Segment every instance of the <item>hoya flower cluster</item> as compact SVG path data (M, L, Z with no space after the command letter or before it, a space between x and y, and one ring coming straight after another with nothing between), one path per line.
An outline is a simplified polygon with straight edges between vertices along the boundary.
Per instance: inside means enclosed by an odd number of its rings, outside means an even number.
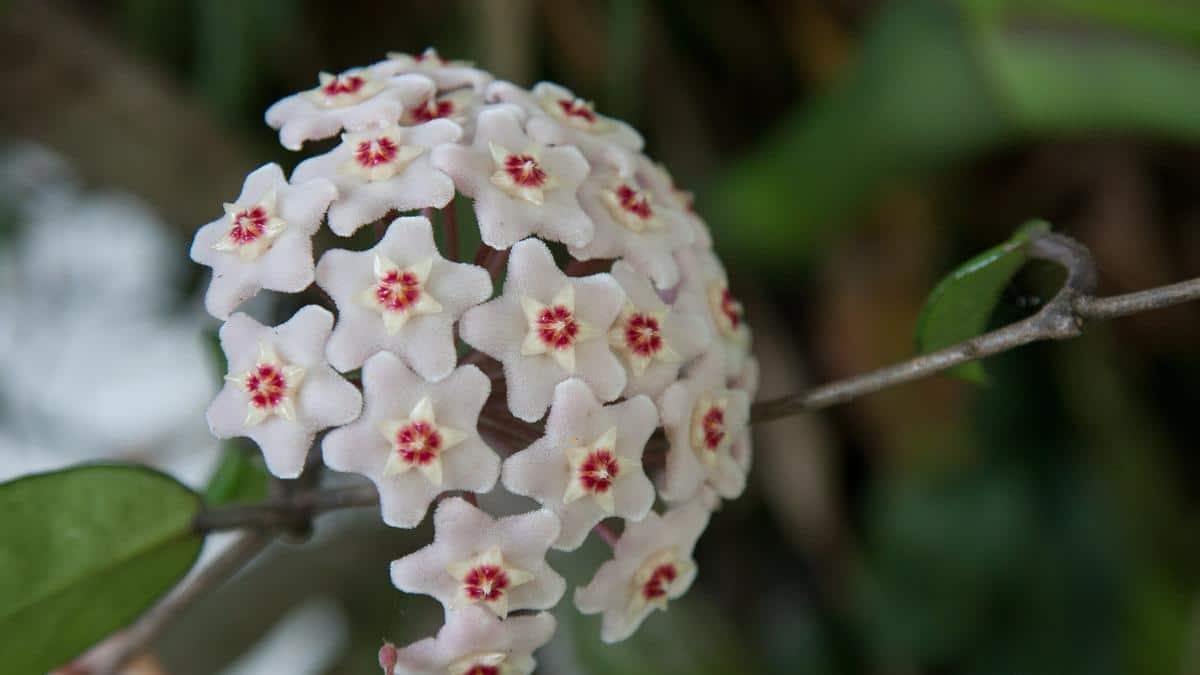
M300 162L289 177L274 163L250 173L238 198L195 236L191 258L213 269L205 305L223 324L219 336L230 366L225 385L207 412L211 429L218 437L247 436L259 445L273 474L293 479L303 470L317 434L325 467L363 475L377 485L383 521L394 527L414 528L433 510L434 543L394 562L390 574L399 590L433 596L445 606L446 626L435 636L390 653L388 667L404 673L530 673L533 651L551 638L556 622L547 612L565 595L565 582L544 559L549 549L575 550L591 533L613 543L613 556L572 599L581 612L603 614L603 640L624 640L649 614L685 592L697 573L692 551L714 508L743 492L752 453L747 423L758 375L741 306L731 293L706 227L664 168L644 156L640 134L560 86L542 82L529 91L429 50L419 55L394 54L373 66L319 76L316 87L281 100L265 116L289 150L341 134L332 150ZM278 326L267 326L236 309L261 290L304 294L312 303ZM499 485L540 505L528 513L496 518L477 507L476 496ZM474 254L460 255L454 199L459 194L472 201L482 246ZM376 232L366 250L330 248L315 261L313 239L323 223L337 236Z

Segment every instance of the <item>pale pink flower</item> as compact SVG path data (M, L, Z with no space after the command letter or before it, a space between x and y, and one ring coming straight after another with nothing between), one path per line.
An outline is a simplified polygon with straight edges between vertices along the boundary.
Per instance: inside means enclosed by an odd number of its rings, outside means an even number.
M534 142L523 130L524 113L514 105L486 106L478 115L476 131L472 146L444 145L433 151L433 165L450 175L461 192L475 200L474 206L483 241L492 248L504 249L532 234L578 247L587 244L593 236L593 224L581 208L576 193L589 172L589 164L575 147L550 147Z
M558 516L562 523L562 531L554 547L563 550L574 550L580 546L591 529L602 520L613 516L635 521L645 518L655 499L654 487L642 469L641 460L646 443L658 425L658 415L652 401L647 396L637 396L617 404L602 406L588 386L578 379L569 379L556 386L543 438L504 461L502 482L509 491L535 499Z
M712 236L709 228L694 208L694 194L677 187L673 178L666 168L644 156L638 156L636 162L636 176L643 184L647 185L657 194L665 197L690 223L693 230L693 241L698 248L711 249L713 244Z
M490 73L473 67L469 61L447 60L441 57L434 48L430 47L419 54L410 54L398 52L388 52L386 60L372 66L381 72L389 74L415 73L427 76L435 82L439 91L444 92L467 87L480 94L494 79Z
M471 606L449 613L445 624L434 638L426 638L400 650L397 654L398 673L405 675L530 675L538 665L532 655L534 651L549 641L556 629L556 622L552 615L543 612L531 615L512 617L503 621L482 608Z
M732 292L723 266L712 252L704 249L691 248L679 251L676 255L682 278L675 306L707 317L714 336L712 350L722 352L727 375L732 376L742 371L750 350L752 339L742 304Z
M282 99L267 110L266 121L272 128L279 129L281 145L291 150L299 150L304 142L331 137L343 130L354 132L376 125L392 123L400 118L404 110L425 100L434 94L437 85L429 78L419 74L390 77L386 71L372 67L349 70L339 75L320 73L318 87Z
M279 166L272 163L259 168L247 176L236 202L224 204L225 215L199 229L194 238L190 254L194 261L212 268L213 274L205 299L206 309L215 317L225 320L234 309L264 288L289 293L303 291L314 279L312 239L337 191L331 182L320 179L290 186Z
M449 498L440 503L434 513L434 543L392 563L392 581L401 591L429 595L440 601L448 612L475 605L485 607L503 619L511 611L526 609L546 609L555 605L565 591L565 581L545 561L546 552L559 535L559 521L550 511L541 510L496 519L460 498Z
M490 389L490 380L475 366L462 366L438 383L429 383L414 373L393 355L384 351L368 359L361 373L366 407L356 422L330 432L322 443L323 458L331 469L362 474L377 485L384 522L394 527L412 528L420 523L433 499L445 491L489 492L501 472L499 456L478 436L477 421Z
M360 227L385 216L392 210L405 211L428 207L442 208L454 197L454 184L447 175L430 164L430 148L457 140L461 134L461 127L449 120L437 119L414 127L402 127L392 123L342 135L341 144L329 152L302 162L293 173L293 181L324 177L337 185L339 197L330 208L328 221L331 230L341 236L350 236Z
M592 102L580 98L564 87L550 82L540 82L530 92L509 82L498 81L489 86L485 95L488 101L517 104L531 116L526 129L532 137L544 144L577 146L590 161L609 163L627 172L634 168L633 158L644 145L640 134L626 123L597 113Z
M627 368L628 382L623 395L630 396L641 394L657 396L669 385L677 380L681 366L703 352L711 342L711 328L704 318L684 308L668 306L660 297L647 278L622 260L613 265L611 273L627 295L627 301L608 335L610 346Z
M664 500L675 503L688 501L697 496L704 487L710 487L721 497L734 498L745 489L746 473L733 450L743 439L749 415L749 398L745 391L727 389L721 353L712 351L689 367L686 377L668 387L657 400L661 417L670 445L659 494Z
M652 512L642 521L628 524L614 548L614 558L602 565L587 586L575 589L575 605L585 614L603 613L601 636L605 643L618 642L631 636L654 609L665 611L670 601L679 598L689 589L697 573L693 553L696 542L708 524L710 513L702 504L692 502L669 510L662 516Z
M693 228L678 210L659 200L653 192L643 187L635 178L608 169L593 172L580 188L579 201L595 225L594 238L584 247L570 247L570 254L579 260L621 258L652 279L657 288L673 288L679 281L680 275L673 253L690 245L693 239Z
M600 274L578 278L568 277L558 268L547 246L535 238L514 245L508 263L507 277L502 295L465 313L460 323L460 335L466 343L500 361L504 368L509 410L520 419L531 422L542 417L550 403L555 385L573 376L582 379L602 401L612 401L620 395L626 384L625 372L608 345L607 335L625 302L625 294L610 274Z
M487 271L475 265L446 261L437 250L430 222L425 217L403 217L394 221L378 244L366 251L330 250L323 255L317 267L317 282L337 304L339 317L328 347L329 362L340 371L347 371L359 367L371 355L383 349L400 356L425 379L436 381L446 376L454 367L456 359L453 325L467 309L484 301L492 294L492 281Z
M227 382L207 410L209 427L217 438L249 437L261 448L269 471L281 478L295 478L300 474L315 434L325 428L347 424L357 417L362 405L362 397L358 389L338 375L325 361L325 346L333 325L333 315L321 307L310 305L300 309L292 318L277 327L264 326L245 314L236 313L219 329L220 342L228 363Z

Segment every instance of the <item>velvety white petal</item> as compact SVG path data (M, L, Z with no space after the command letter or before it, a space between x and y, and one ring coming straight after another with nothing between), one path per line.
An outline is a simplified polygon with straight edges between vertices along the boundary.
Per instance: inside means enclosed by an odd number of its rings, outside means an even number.
M318 105L309 99L306 91L282 99L267 110L265 118L269 126L280 130L280 142L286 149L299 150L305 141L331 137L343 130L355 132L376 124L392 122L399 119L405 108L421 102L437 91L434 82L423 75L405 75L388 79L383 90L373 96L353 105L329 108Z
M407 675L443 675L449 666L468 656L484 653L502 653L506 655L505 665L515 665L522 673L530 673L537 666L532 657L533 651L548 642L555 631L556 623L552 615L545 613L511 617L502 621L487 610L473 605L447 613L446 623L438 632L437 636L419 641L398 651L398 672Z

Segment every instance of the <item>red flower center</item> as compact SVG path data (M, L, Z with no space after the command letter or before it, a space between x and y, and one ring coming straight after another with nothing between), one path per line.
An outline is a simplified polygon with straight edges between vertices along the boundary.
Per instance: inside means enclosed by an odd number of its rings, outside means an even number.
M365 84L365 79L358 75L344 75L333 78L321 88L322 93L328 97L334 97L340 95L357 93Z
M560 99L557 103L563 114L569 117L575 117L584 120L590 124L596 123L596 115L590 108L585 101L578 99Z
M361 141L357 146L355 152L355 159L363 168L371 168L389 163L396 158L399 148L398 144L388 136L382 136L374 139Z
M272 364L259 364L253 368L245 378L244 387L250 395L250 404L261 409L270 409L278 405L283 399L287 389L286 379L281 370Z
M375 297L380 306L389 311L400 312L407 311L421 298L422 286L417 276L411 272L399 270L391 270L378 281L375 291Z
M500 675L501 671L497 666L484 665L480 664L474 664L469 670L465 671L464 675Z
M678 570L674 563L664 563L655 568L650 577L643 585L641 590L644 598L648 600L652 600L666 596L670 585L678 577Z
M615 191L619 204L624 210L633 214L644 220L648 220L654 215L647 195L636 188L627 184L622 184Z
M232 219L233 225L229 233L230 240L240 245L245 245L253 242L261 237L264 232L269 216L264 208L260 206L255 206L239 212Z
M537 334L545 345L554 349L565 349L572 346L580 331L580 327L572 312L563 305L555 305L543 309L537 318L536 325Z
M517 185L524 187L541 187L547 182L548 176L534 157L527 155L509 154L505 160L504 170Z
M583 487L590 492L597 493L603 493L610 489L620 472L619 459L610 449L602 448L595 450L588 455L581 464L579 470L579 479Z
M395 451L404 462L411 465L427 465L437 458L442 445L442 438L436 427L424 421L413 421L400 428L395 435Z
M509 578L501 566L484 564L476 567L469 571L463 580L464 590L467 596L476 601L492 602L498 600L509 586Z
M441 99L431 98L412 109L411 114L413 119L419 122L427 122L436 119L449 117L456 111L452 101Z
M703 431L705 448L710 451L716 451L725 437L726 433L725 428L725 419L724 408L714 405L706 411L701 420L701 426Z
M720 310L729 324L731 328L736 329L740 326L743 320L743 309L741 304L737 300L728 287L725 287L721 293L720 302Z
M659 322L655 317L642 313L635 313L627 318L624 325L624 336L626 347L633 353L639 356L648 358L652 357L662 349L664 343Z

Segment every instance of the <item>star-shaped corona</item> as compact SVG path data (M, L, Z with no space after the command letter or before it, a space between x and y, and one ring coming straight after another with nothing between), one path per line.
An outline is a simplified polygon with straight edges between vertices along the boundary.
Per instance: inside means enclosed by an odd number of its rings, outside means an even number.
M378 311L381 315L388 335L396 335L412 317L440 313L444 308L425 288L433 263L433 258L425 258L409 266L402 268L385 256L378 254L374 258L375 284L364 290L360 298L362 303Z
M337 75L324 72L318 74L319 86L305 93L308 99L321 106L329 108L338 108L356 104L371 98L384 89L383 83L364 70L353 70Z
M269 248L286 227L286 222L276 214L276 191L271 191L255 204L245 208L240 208L234 203L225 203L223 207L229 222L227 233L211 246L216 250L236 252L244 260L248 261L256 259Z
M609 335L610 345L625 358L634 376L642 376L650 364L656 360L668 363L677 363L682 360L680 356L668 343L663 334L667 311L654 312L638 310L632 303L627 302Z
M557 181L539 160L540 152L537 148L529 148L521 152L513 152L495 143L489 143L489 149L496 168L490 179L492 183L511 196L522 199L532 204L540 206L545 202L545 193L557 186Z
M295 403L296 395L306 373L304 368L286 363L278 356L274 347L263 341L259 346L259 356L253 367L242 373L227 375L226 380L244 388L249 398L244 424L248 426L255 426L274 414L291 422L296 420Z
M384 476L399 475L413 469L419 470L434 486L440 486L443 480L442 453L461 443L467 438L467 434L460 430L437 424L431 399L427 396L419 401L406 420L390 420L380 425L380 431L390 443L390 454L384 469Z
M567 285L546 305L526 296L521 297L522 309L528 325L528 332L521 348L521 354L525 356L548 354L568 373L575 373L575 345L580 341L588 339L592 334L589 326L575 315L575 294L573 286Z
M565 505L584 497L591 497L607 513L612 514L614 510L613 488L615 483L641 468L639 459L619 456L616 451L617 429L613 426L590 444L566 449L566 454L569 464L570 478L562 500Z
M643 615L654 609L666 612L669 600L680 596L686 588L686 580L696 572L694 563L678 555L676 551L668 548L658 551L647 558L633 575L628 611L631 616Z
M601 198L616 221L633 232L662 229L663 225L651 200L650 193L639 187L633 180L619 179L609 188L601 192Z
M505 618L508 613L510 591L533 580L533 575L506 562L499 547L493 546L482 553L469 559L453 563L447 567L447 572L459 585L459 593L452 605L460 607L476 603L484 604L501 618Z
M727 449L732 439L726 431L726 410L729 404L729 399L724 390L704 392L698 399L692 415L690 436L692 448L703 462L710 466L715 463L720 452Z
M397 124L389 124L378 128L362 132L343 134L342 142L352 149L351 158L344 162L341 169L344 173L373 182L387 180L403 172L409 164L424 152L424 148L405 143L405 133Z

